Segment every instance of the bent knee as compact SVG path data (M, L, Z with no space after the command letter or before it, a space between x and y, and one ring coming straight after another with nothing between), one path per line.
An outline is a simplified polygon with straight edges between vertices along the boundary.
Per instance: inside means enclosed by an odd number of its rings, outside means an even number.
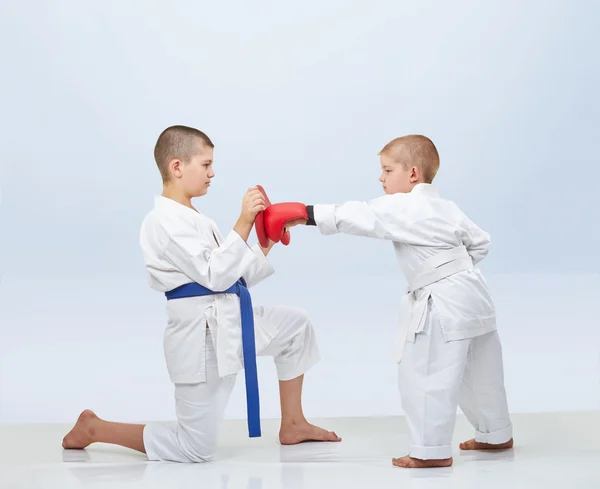
M309 315L304 309L294 306L285 306L281 305L279 306L263 307L259 317L264 320L278 325L278 327L284 326L284 329L290 330L302 330L308 327L312 327Z
M285 306L284 310L286 315L291 323L298 329L312 328L312 324L309 316L307 312L303 309L299 307L291 306Z
M186 450L186 457L190 463L205 463L210 462L215 460L216 456L216 451L214 452L205 451L192 449Z
M190 463L204 463L213 461L216 457L217 446L216 445L216 441L211 441L205 439L185 438L180 439L180 447L182 452Z
M294 341L306 342L310 338L314 336L314 329L310 318L307 312L301 308L293 307L290 312L290 325Z
M191 463L206 463L210 462L214 460L216 456L216 454L204 454L206 455L198 454L193 454L189 457Z

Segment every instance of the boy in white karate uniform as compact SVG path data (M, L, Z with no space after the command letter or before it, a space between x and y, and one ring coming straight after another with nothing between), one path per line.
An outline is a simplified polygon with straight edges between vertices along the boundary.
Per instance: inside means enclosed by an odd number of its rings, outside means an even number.
M180 462L204 462L213 459L217 448L218 429L235 382L236 375L243 367L240 298L234 293L218 293L214 295L185 297L167 301L168 324L164 335L164 351L170 379L174 383L177 422L162 424L122 424L102 420L89 410L82 412L74 428L63 439L63 448L82 449L95 442L115 444L146 453L149 459ZM248 246L247 241L257 214L266 207L263 195L257 188L250 189L243 198L241 214L232 231L224 238L212 220L192 206L191 199L206 194L213 176L213 143L203 132L184 126L171 126L158 137L154 155L164 183L162 195L155 198L155 207L143 220L140 241L151 287L165 294L187 284L200 285L212 291L225 291L243 279L249 288L273 274L273 270L266 258L274 243L270 242L268 247ZM304 311L290 307L253 307L256 354L274 357L279 379L282 418L279 436L280 444L294 444L309 440L320 441L340 441L336 434L310 424L303 415L301 397L304 373L320 359L312 325Z
M390 240L409 287L403 298L397 356L400 393L412 440L408 456L393 460L394 465L413 468L448 466L453 463L451 443L455 422L457 404L475 428L475 438L459 445L462 450L512 448L512 428L505 393L501 344L497 333L495 308L486 283L477 265L489 252L490 236L472 222L455 203L441 197L432 182L439 168L439 156L434 144L425 136L412 135L394 139L380 151L382 173L379 179L386 195L368 202L349 202L339 205L322 205L306 206L301 203L277 203L265 209L265 230L270 239L278 241L283 228L301 224L316 225L323 234L341 233Z

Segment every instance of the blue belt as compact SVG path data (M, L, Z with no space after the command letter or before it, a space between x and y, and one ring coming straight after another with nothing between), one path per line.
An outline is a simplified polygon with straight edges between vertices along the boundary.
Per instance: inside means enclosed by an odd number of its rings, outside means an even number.
M250 294L242 277L238 282L225 291L217 292L208 289L197 283L191 283L185 284L165 293L168 300L181 298L229 293L236 294L240 299L242 341L245 376L248 423L249 437L261 437L260 412L258 382L253 311Z

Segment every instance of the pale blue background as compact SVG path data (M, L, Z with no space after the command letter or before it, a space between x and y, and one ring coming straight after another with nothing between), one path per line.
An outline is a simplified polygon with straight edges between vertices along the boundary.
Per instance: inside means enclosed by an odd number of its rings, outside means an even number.
M0 178L0 422L70 420L85 406L119 420L172 418L172 393L162 358L163 298L147 288L138 243L139 226L161 184L151 153L157 136L167 125L183 123L205 130L215 143L215 180L209 196L195 203L228 232L238 216L243 191L259 182L273 199L325 204L380 195L378 152L392 137L421 132L434 139L442 158L437 182L443 194L456 200L477 223L492 234L493 250L483 265L498 304L512 411L600 409L600 323L596 307L600 290L600 199L598 190L599 70L597 21L600 9L594 1L322 2L141 2L63 0L52 2L1 2L0 41L2 48ZM324 360L307 379L306 410L310 416L401 414L390 347L398 299L403 283L389 243L341 236L323 237L314 229L294 228L291 246L271 254L278 274L255 291L255 303L293 303L309 310L319 336ZM278 416L276 381L271 361L260 361L264 416ZM243 379L241 375L227 416L244 416Z

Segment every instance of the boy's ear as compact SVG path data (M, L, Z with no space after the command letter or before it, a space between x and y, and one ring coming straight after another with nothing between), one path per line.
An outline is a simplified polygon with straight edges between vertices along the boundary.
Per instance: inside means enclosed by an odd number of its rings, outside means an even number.
M411 182L415 182L419 180L420 176L420 171L418 167L413 166L411 169L410 178Z
M170 161L168 166L171 174L175 176L177 176L180 172L181 167L181 163L179 159L174 159Z

